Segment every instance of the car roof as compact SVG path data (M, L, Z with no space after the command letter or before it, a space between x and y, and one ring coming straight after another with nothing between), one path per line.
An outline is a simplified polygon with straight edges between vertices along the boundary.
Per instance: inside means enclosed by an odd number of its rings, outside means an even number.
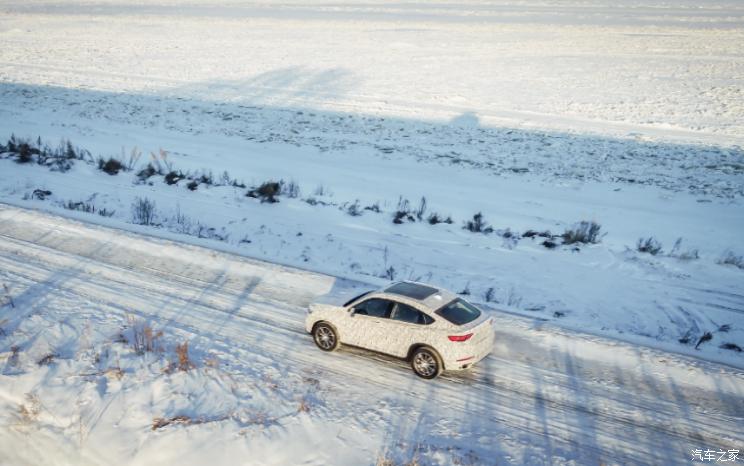
M394 284L382 290L383 293L393 295L401 296L420 303L429 309L435 310L455 299L457 296L446 290L415 282L405 281L394 283Z

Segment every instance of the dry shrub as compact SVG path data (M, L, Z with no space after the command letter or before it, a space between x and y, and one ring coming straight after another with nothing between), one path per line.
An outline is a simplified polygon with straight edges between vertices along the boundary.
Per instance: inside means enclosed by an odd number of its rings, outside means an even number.
M195 367L195 366L189 357L188 350L188 341L185 341L181 344L177 345L175 350L178 358L178 369L182 371L186 371Z
M376 466L395 466L393 459L388 456L386 452L382 452L384 453L379 454L376 460L375 465Z
M55 353L49 353L41 358L41 359L37 361L37 365L42 366L50 365L59 355Z
M277 383L267 374L263 378L264 381L268 387L272 390L277 390L279 387Z
M162 331L155 332L150 325L142 321L135 321L131 316L128 318L132 333L132 339L131 343L133 348L137 354L143 354L146 352L153 352L156 348L157 340L162 337L163 333Z
M211 368L215 369L219 368L220 363L218 358L214 356L206 357L203 361L205 366Z
M117 378L115 379L120 380L123 378L124 374L123 370L119 367L111 367L103 371L103 376L104 375L109 378Z
M22 423L29 424L37 421L41 410L41 403L37 395L29 392L25 396L26 402L19 405L19 413Z
M601 239L604 235L600 234L601 229L601 225L594 221L582 221L577 223L572 227L566 229L562 236L564 244L569 245L578 243L585 244L594 244L599 243Z
M386 447L383 451L378 454L375 464L375 466L395 466L399 464L402 466L420 466L419 454L418 447L412 452L410 457L405 461L401 463L396 462L392 455L390 454L390 450ZM399 449L402 445L399 444Z
M137 197L131 205L132 217L133 223L140 225L153 225L157 216L156 211L157 211L155 202L147 198L141 198Z
M213 418L205 418L201 417L197 418L192 418L187 415L177 415L177 416L166 418L159 417L153 419L152 430L157 430L172 425L196 425L222 421L229 419L230 415L221 416Z
M304 397L300 399L298 407L298 413L309 413L311 409L311 404L307 397Z
M178 370L183 371L187 371L196 367L192 360L190 358L188 352L188 342L186 341L176 346L175 351L177 357L177 361L171 361L163 370L164 373L170 374Z
M717 262L718 264L725 265L731 265L740 269L744 270L744 255L738 255L731 251L727 251Z
M188 416L184 415L180 415L169 418L153 418L152 429L153 431L173 424L178 424L189 425L195 422Z
M260 425L264 426L275 423L276 419L270 417L268 413L265 410L260 409L256 410L245 410L245 418L240 420L245 424L248 425Z

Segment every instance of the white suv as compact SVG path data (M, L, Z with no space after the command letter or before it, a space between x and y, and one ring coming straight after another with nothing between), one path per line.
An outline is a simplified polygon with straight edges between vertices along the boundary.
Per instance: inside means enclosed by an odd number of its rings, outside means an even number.
M364 293L341 306L321 303L311 303L306 321L306 330L313 335L314 341L321 350L332 351L344 344L384 353L408 360L417 376L428 379L436 378L443 370L461 370L469 368L491 352L494 340L493 319L488 317L479 309L451 292L414 282L399 282L381 290Z

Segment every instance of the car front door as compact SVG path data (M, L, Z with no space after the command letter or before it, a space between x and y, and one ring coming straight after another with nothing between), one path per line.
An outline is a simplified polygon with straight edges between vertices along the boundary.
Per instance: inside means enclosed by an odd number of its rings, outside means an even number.
M356 346L377 351L382 351L382 346L379 339L383 332L382 328L385 322L389 320L390 312L393 306L393 302L380 298L371 298L354 305L347 315L342 329L342 342Z

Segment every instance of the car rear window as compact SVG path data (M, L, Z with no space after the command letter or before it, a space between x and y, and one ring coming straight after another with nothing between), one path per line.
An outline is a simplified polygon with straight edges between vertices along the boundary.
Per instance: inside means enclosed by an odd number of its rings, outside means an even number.
M464 325L477 319L481 314L480 310L471 304L459 298L458 298L439 309L435 313L451 323L457 325Z
M434 320L429 316L418 310L408 305L401 303L397 303L391 316L393 320L394 320L423 325L427 325L433 323Z

